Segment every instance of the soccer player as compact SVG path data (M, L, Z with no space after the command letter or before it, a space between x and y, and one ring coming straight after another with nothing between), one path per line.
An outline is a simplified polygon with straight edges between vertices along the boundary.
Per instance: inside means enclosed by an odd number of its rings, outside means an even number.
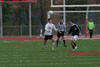
M92 39L93 33L93 31L95 27L94 23L92 19L91 18L87 25L88 31L89 29L90 39Z
M71 20L70 22L71 26L68 32L68 36L70 34L72 34L71 39L71 44L74 52L77 48L76 41L77 40L79 35L81 34L81 30L79 26L78 25L74 23L75 22Z
M64 47L66 47L65 43L64 34L66 31L66 27L62 18L59 23L57 25L58 32L57 33L57 38L58 36L57 40L56 47L58 47L58 43L61 36L63 41Z
M52 42L52 51L54 51L55 43L56 40L53 38L53 32L52 34L53 28L56 32L57 30L55 26L52 22L52 19L48 19L48 23L46 24L45 29L44 36L45 34L44 40L43 49L45 47L47 40L51 40Z

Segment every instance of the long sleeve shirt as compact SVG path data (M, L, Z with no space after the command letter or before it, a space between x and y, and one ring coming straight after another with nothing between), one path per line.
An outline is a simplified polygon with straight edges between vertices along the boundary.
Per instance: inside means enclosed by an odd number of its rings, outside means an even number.
M87 26L89 30L93 30L95 27L94 22L89 21L87 25Z
M66 27L64 23L58 23L57 26L58 32L66 32Z
M68 34L72 34L72 36L76 35L80 36L78 35L81 34L81 30L79 26L75 24L73 24L70 28L68 32Z
M45 30L44 35L54 35L52 34L53 28L56 32L57 30L54 24L50 23L47 23L45 27Z

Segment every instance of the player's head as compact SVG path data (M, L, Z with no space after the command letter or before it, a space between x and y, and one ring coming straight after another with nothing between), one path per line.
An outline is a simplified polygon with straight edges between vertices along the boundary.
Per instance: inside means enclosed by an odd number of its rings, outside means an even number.
M48 22L51 23L52 23L52 19L48 19Z
M60 23L64 23L64 20L62 19L61 18Z
M92 17L91 19L90 17L90 21L93 21Z
M74 21L72 20L69 22L72 26L74 23Z

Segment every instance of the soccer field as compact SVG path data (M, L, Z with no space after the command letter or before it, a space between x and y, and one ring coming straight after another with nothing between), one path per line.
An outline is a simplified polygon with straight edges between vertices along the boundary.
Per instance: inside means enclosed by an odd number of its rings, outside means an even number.
M79 40L77 41L78 47L77 51L73 52L72 53L72 48L70 44L70 42L66 42L67 46L66 49L60 41L59 46L60 47L55 48L55 50L53 53L51 50L51 44L50 40L47 44L45 49L43 50L41 49L42 45L42 40L34 40L36 41L32 40L34 41L18 42L14 42L0 41L0 67L99 67L100 65L100 45L99 40Z

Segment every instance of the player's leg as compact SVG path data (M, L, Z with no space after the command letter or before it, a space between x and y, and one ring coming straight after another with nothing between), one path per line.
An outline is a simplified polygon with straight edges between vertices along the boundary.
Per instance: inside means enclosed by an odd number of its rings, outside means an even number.
M66 43L65 38L66 37L62 36L62 40L63 40L64 47L66 47Z
M44 38L43 47L42 47L44 50L47 40L48 40L48 36L45 36Z
M52 51L54 51L56 39L54 38L51 39L52 43Z
M75 41L74 38L71 42L71 44L74 52L77 48L77 46Z
M57 38L56 47L58 47L58 45L60 37Z
M45 46L47 41L48 40L44 40L43 46Z
M78 37L79 36L72 36L71 43L73 50L74 52L77 48L77 46L76 41Z
M90 30L90 39L92 39L93 31L94 30Z
M57 34L57 38L56 47L58 47L58 45L60 37L60 33L58 32Z
M42 49L44 49L46 44L47 40L44 40L43 44Z
M78 38L78 36L76 34L74 37L74 41L75 51L77 49L77 45L76 42Z
M73 49L75 49L74 42L74 38L72 38L71 41L71 45Z

